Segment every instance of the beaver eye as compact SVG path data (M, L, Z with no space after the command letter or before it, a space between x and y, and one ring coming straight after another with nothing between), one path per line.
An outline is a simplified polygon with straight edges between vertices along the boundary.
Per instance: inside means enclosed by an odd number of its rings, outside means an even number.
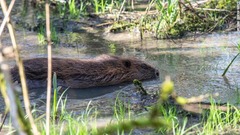
M126 68L130 68L131 66L131 62L129 60L125 60L124 59L123 64Z

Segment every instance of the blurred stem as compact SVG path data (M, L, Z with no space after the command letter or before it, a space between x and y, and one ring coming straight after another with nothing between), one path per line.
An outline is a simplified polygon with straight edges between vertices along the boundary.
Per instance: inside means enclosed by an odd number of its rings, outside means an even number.
M52 59L51 46L51 39L50 22L50 15L49 0L46 0L45 8L46 10L46 30L48 46L47 48L48 50L48 70L47 87L47 97L46 114L46 134L49 135L50 133L50 110L51 94L51 88L52 84L51 86L52 78L52 61L51 57Z
M11 79L10 71L9 67L5 62L5 56L7 56L3 54L4 50L2 47L1 43L0 45L0 50L2 50L0 53L0 88L3 99L4 97L5 105L5 112L4 117L0 128L0 132L1 130L8 114L10 109L10 114L14 128L16 129L16 133L20 135L27 135L25 134L32 135L31 128L29 121L24 117L23 109L21 105L20 101L16 95L16 91L14 89ZM7 52L12 55L13 51L12 51Z
M29 99L27 86L26 83L26 79L25 77L23 64L19 54L19 50L16 41L14 31L12 24L10 23L10 19L9 17L7 24L7 25L11 39L13 45L16 61L19 68L20 79L22 88L23 96L26 112L28 116L30 122L33 129L33 133L37 135L39 133L35 124L34 121L33 117L31 112ZM5 0L0 0L2 9L5 16L7 15L7 5Z
M117 131L129 131L135 128L143 128L150 127L157 128L164 127L168 127L169 125L164 118L157 118L153 119L143 118L138 118L140 119L132 120L128 120L117 123L112 123L110 124L106 127L99 128L97 133L95 134L99 135L108 134L112 134Z
M33 134L31 130L31 124L25 119L24 115L20 101L16 95L15 91L14 91L12 86L10 74L9 70L9 66L3 63L3 60L1 60L1 72L2 72L4 77L4 81L1 81L1 86L5 85L4 89L3 90L7 92L7 97L9 98L10 104L10 113L12 120L13 124L17 131L17 134L22 135L31 135Z

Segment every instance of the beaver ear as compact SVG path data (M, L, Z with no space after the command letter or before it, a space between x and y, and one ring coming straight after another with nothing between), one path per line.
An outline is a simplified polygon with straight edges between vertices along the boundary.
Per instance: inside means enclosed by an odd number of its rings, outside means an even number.
M123 64L126 68L130 68L131 66L131 61L127 60L123 60Z

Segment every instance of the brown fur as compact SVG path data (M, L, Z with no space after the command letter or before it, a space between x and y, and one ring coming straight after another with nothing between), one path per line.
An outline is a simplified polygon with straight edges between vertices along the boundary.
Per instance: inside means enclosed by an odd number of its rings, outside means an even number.
M65 59L59 58L53 58L52 60L53 72L56 72L58 81L58 85L65 87L78 88L85 88L89 87L100 86L113 85L125 82L131 82L135 79L142 80L155 78L159 76L158 71L149 65L139 60L135 59L116 57L118 56L101 55L101 56L94 58L96 59L84 60ZM29 88L46 87L47 69L47 58L32 58L34 59L24 60L24 64L27 81ZM19 76L17 67L15 66L11 71L14 81L19 81Z

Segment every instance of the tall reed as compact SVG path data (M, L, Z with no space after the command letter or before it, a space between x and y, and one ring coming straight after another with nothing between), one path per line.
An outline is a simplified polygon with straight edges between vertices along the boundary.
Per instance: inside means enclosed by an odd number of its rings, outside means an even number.
M50 115L51 105L50 107L51 100L51 96L52 80L52 49L51 45L52 45L51 41L51 37L50 20L50 13L49 0L46 0L45 8L46 14L46 31L47 39L48 47L47 45L48 59L48 68L47 77L48 75L47 80L47 93L46 110L46 134L49 135L50 133Z

